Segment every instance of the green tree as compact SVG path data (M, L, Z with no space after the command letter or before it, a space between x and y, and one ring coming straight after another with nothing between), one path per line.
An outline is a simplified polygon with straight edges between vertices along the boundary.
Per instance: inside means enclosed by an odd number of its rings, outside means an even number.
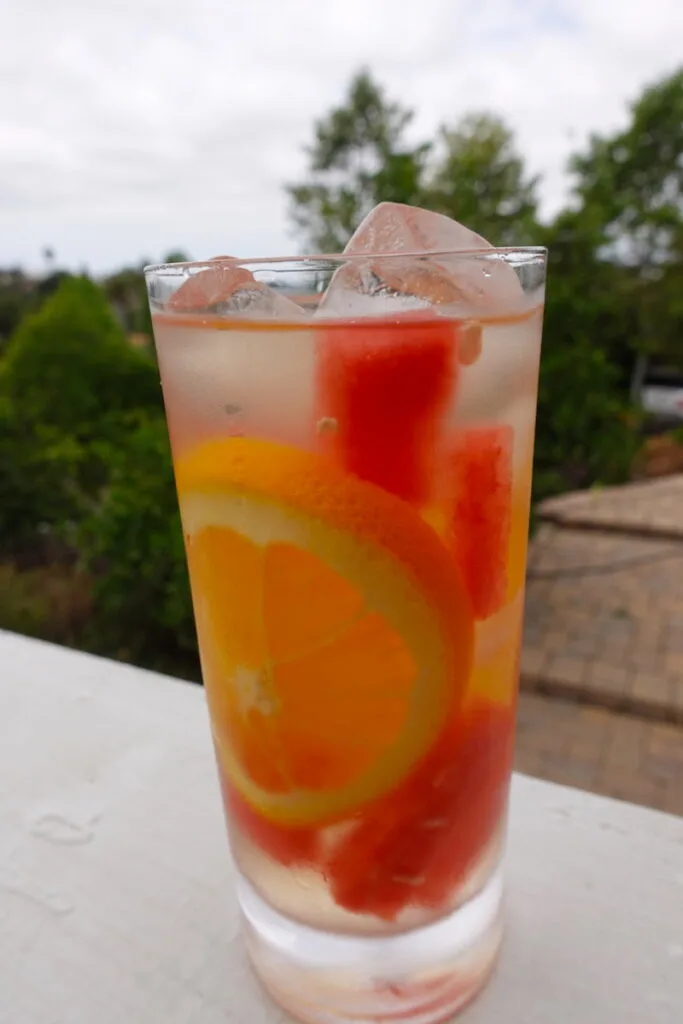
M175 249L169 251L161 260L162 263L181 263L188 262L192 259L183 249Z
M91 641L99 651L141 664L199 678L193 617L167 431L163 416L159 415L142 423L110 456L108 485L79 526L77 541L83 567L94 579L95 616L91 628Z
M629 407L630 386L644 354L683 365L680 340L683 324L683 71L678 71L645 90L632 106L630 121L624 129L605 137L593 136L585 152L575 155L569 163L574 177L573 203L544 234L550 251L550 285L547 298L537 431L535 484L538 495L596 482L620 482L628 477L640 438L641 414Z
M26 308L26 299L18 292L7 289L0 289L0 354L6 341L19 324Z
M538 243L537 188L539 178L527 176L522 158L516 150L513 134L500 118L487 114L473 114L464 118L453 128L442 127L436 151L436 160L425 191L426 205L431 209L458 220L496 245L517 245Z
M41 306L43 302L58 290L63 281L70 279L72 275L66 271L57 270L53 270L36 281L33 288L33 296L34 300L31 307L34 312Z
M44 560L52 531L56 525L69 522L83 514L88 502L82 483L89 476L87 451L80 442L38 421L29 429L12 401L5 396L0 396L0 555L6 558L11 556L23 563L39 563Z
M383 200L423 206L459 220L497 245L522 244L538 241L537 179L527 174L509 128L499 118L488 114L472 114L450 128L442 127L437 140L409 146L404 136L414 113L388 98L366 70L352 79L345 101L314 125L314 143L306 149L309 159L309 181L288 186L292 222L308 248L317 251L340 251L367 212Z
M549 285L546 301L545 328L544 336L571 349L574 339L582 337L604 352L615 371L615 379L623 394L627 395L637 351L638 316L634 304L634 271L601 256L603 234L583 209L562 211L552 224L541 230L539 237L549 250Z
M539 499L555 493L584 488L596 483L615 484L628 480L639 443L637 422L626 398L619 387L616 373L603 351L589 340L577 339L571 347L558 342L547 333L540 375L534 467L534 498Z
M20 267L14 267L7 269L0 269L0 355L10 337L28 313L36 311L47 297L54 292L64 278L70 276L64 272L53 272L44 277L35 279L24 273Z
M0 269L0 355L4 344L15 329L29 306L32 289L32 281L17 267L6 269Z
M46 542L57 534L67 546L73 526L81 519L107 482L111 452L122 443L142 417L162 410L157 369L152 359L131 348L98 286L83 278L66 278L38 312L26 316L12 336L0 369L0 528L5 554L23 555L28 549L44 550Z
M125 267L103 279L101 286L108 300L112 306L122 327L129 334L137 333L152 336L151 321L142 265L135 267Z
M563 211L538 237L549 248L549 286L547 291L539 388L535 453L534 493L537 498L598 483L613 484L627 480L639 442L639 417L631 407L629 391L635 360L636 313L630 300L633 285L628 270L600 257L603 234L583 208Z
M601 239L600 254L602 260L624 269L622 279L629 284L625 298L637 312L632 344L635 348L678 361L683 366L680 338L683 327L683 217L683 69L645 89L632 107L630 122L625 129L607 137L593 136L585 153L576 155L570 163L575 179L575 200L584 220Z
M605 241L615 246L617 256L640 267L643 274L678 254L681 237L683 199L683 69L644 90L631 109L631 121L625 129L609 137L592 136L587 152L574 157L570 164L576 179L575 191L582 204L604 231Z
M30 433L37 424L82 442L106 439L141 410L161 409L161 394L156 366L151 358L131 347L100 289L86 278L67 278L37 312L24 319L9 342L0 377L0 392L11 401L19 424Z
M590 263L572 270L570 261L564 268L561 257L556 255L551 271L550 287L547 295L539 386L535 452L534 497L539 499L555 493L586 487L594 483L614 484L627 481L639 442L638 417L630 405L628 387L631 366L628 362L630 352L619 331L618 319L613 318L609 303L608 278L590 280Z
M101 286L114 310L121 325L128 334L145 335L151 340L153 334L152 325L144 276L144 268L151 260L145 260L136 265L124 267L102 279ZM170 251L163 256L161 262L166 263L188 262L191 258L185 251L178 249Z
M341 251L358 224L374 205L383 200L410 203L420 202L422 179L430 145L407 146L404 135L413 116L412 112L387 99L381 87L365 69L352 78L344 103L315 123L313 144L306 148L310 167L308 181L287 186L291 220L308 251L325 252Z

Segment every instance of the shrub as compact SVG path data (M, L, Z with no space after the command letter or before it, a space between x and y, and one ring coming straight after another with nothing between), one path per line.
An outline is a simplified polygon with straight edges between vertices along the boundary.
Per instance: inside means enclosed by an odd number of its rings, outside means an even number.
M18 424L29 432L38 424L83 442L116 437L117 429L123 428L142 410L161 409L161 394L156 366L151 356L131 347L99 288L86 278L66 278L36 313L29 315L22 321L9 342L0 377L0 391L11 400Z
M537 500L552 494L588 486L595 483L612 484L628 480L640 440L637 419L617 385L614 370L603 351L596 345L577 339L574 345L555 344L552 336L546 335L540 373L534 471L534 496Z
M103 653L197 678L199 673L190 594L166 427L163 417L157 416L141 424L121 447L110 450L110 479L98 503L81 523L76 537L83 567L94 576L93 641Z
M0 395L0 535L3 555L34 563L42 561L42 550L49 534L82 514L88 499L82 483L91 473L87 466L89 460L85 447L73 437L65 436L54 429L39 422L29 430L14 410L14 403Z
M74 526L87 512L108 479L110 453L122 444L149 410L161 410L161 395L156 367L152 357L132 348L112 314L101 291L86 278L64 278L37 313L27 315L12 336L0 368L0 530L5 554L39 561L44 537L57 533L67 541Z
M84 646L91 609L91 588L89 579L75 568L58 564L21 571L16 565L0 563L0 627L8 630L64 645L78 647Z

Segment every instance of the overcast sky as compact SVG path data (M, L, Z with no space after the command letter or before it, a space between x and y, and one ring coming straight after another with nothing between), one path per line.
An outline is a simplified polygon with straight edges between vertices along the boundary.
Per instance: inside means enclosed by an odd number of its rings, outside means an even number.
M422 138L474 108L502 113L515 132L531 171L543 173L542 206L545 215L559 208L566 191L565 165L568 152L582 145L590 131L610 131L624 123L627 106L644 85L683 63L683 4L678 0L115 0L5 0L0 39L0 264L40 265L42 246L53 245L60 265L99 271L182 246L198 259L224 252L246 256L285 254L299 248L288 227L282 182L299 179L305 168L302 146L310 139L313 120L341 100L351 74L366 63L390 93L418 112L412 134Z

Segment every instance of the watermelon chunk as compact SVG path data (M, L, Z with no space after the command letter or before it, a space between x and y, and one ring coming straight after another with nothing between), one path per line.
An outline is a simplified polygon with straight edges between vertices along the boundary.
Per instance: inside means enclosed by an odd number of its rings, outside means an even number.
M239 829L255 845L274 860L286 867L315 865L319 852L319 833L316 829L299 827L291 828L268 821L249 806L219 771L219 777L227 818L232 827Z
M508 565L512 514L513 452L513 428L505 424L462 429L451 440L446 459L445 483L447 514L446 541L459 566L472 601L475 618L483 620L496 613L506 603L508 586Z
M403 314L392 321L367 319L353 323L329 324L319 329L317 396L317 415L322 449L332 454L345 469L419 506L427 500L431 489L438 432L456 383L458 324L452 321L420 314Z
M391 921L409 905L438 909L447 903L455 889L463 882L494 835L505 810L513 747L514 719L512 706L479 701L457 717L413 774L391 794L365 811L355 828L336 845L324 870L337 904L351 911L372 914Z

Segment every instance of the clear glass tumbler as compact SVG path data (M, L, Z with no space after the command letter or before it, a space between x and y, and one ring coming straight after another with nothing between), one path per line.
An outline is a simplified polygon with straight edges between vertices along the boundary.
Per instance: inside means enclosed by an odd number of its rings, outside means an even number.
M376 1021L431 1024L458 1010L479 991L492 969L501 940L502 856L513 749L546 252L528 249L239 261L231 259L150 267L146 272L186 546L202 665L248 949L256 971L277 1003L311 1024Z

